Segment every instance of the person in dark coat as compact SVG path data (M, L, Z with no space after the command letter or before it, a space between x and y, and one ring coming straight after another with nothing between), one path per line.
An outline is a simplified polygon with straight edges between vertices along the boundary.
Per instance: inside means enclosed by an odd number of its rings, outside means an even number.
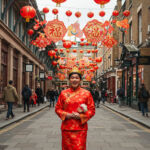
M25 85L25 86L22 91L23 100L24 106L24 112L26 112L26 105L27 107L27 111L29 112L30 111L29 108L30 102L30 98L32 94L31 89L27 86L29 85Z
M96 89L94 95L96 103L96 107L99 108L100 99L98 89Z
M138 96L141 109L142 115L145 116L145 113L148 118L148 105L149 93L146 88L144 84L141 84L141 88L139 89Z
M41 87L40 89L40 85L39 83L35 92L37 95L37 102L39 107L40 105L41 101L42 103L43 97L43 93Z
M119 106L120 108L123 104L124 96L124 89L120 87L117 91L118 99Z
M106 98L107 97L107 93L105 89L102 89L101 96L103 104L105 104Z
M55 92L53 88L52 88L49 93L50 101L50 108L53 103L53 107L54 107L55 99Z

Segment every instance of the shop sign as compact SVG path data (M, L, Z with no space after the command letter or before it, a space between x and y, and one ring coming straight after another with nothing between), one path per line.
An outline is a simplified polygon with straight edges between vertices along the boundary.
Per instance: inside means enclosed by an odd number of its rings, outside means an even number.
M144 57L140 56L142 57L138 57L138 65L150 65L150 56L142 56Z

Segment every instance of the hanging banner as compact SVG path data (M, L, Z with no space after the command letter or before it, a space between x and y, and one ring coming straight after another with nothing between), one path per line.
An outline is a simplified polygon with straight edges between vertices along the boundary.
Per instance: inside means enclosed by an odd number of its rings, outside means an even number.
M74 36L78 38L81 38L83 36L83 32L80 28L80 24L77 22L73 23L75 24L71 24L68 28L68 36Z
M65 35L67 31L67 30L63 22L58 20L59 19L54 19L53 21L49 21L46 26L44 30L45 33L48 39L50 39L54 42L58 42L58 41L62 40Z
M92 42L97 43L103 40L107 32L104 28L103 25L103 23L102 23L97 20L91 20L93 21L89 21L84 28L83 31L88 41Z

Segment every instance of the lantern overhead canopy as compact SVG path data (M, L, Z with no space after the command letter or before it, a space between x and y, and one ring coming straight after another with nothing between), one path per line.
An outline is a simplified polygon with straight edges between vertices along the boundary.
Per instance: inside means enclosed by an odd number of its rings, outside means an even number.
M26 22L29 22L30 20L30 19L34 18L36 14L36 10L31 6L25 6L21 8L20 13L22 17L26 19Z
M93 0L96 2L94 3L100 4L101 8L103 8L105 4L108 4L106 3L110 2L110 0Z
M60 7L60 4L66 1L67 0L53 0L51 1L55 2L57 7Z

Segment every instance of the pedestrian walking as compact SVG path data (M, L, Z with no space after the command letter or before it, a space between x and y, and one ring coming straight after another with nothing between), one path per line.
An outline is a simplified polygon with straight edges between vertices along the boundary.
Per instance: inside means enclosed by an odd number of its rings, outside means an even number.
M95 95L94 93L96 102L96 107L99 108L99 103L100 101L98 89L95 90Z
M117 91L118 99L119 106L120 108L123 104L124 98L124 89L120 87Z
M105 104L106 98L107 97L107 93L105 89L102 89L101 96L103 104Z
M10 114L13 119L15 115L14 116L13 109L13 105L16 101L16 104L19 100L19 99L16 89L13 85L13 81L11 80L10 80L7 86L7 87L4 88L3 98L4 102L6 102L8 106L6 118L6 120L8 120L10 116Z
M32 94L31 89L27 86L29 85L25 85L22 91L23 102L24 106L24 111L25 113L27 108L28 113L30 111L29 107L30 103L30 98Z
M144 84L141 84L141 88L139 89L138 96L141 109L142 115L145 116L145 113L148 118L148 105L149 93L146 88Z
M55 100L57 104L58 97L59 95L58 90L55 90Z
M30 98L30 104L33 106L31 107L36 106L37 96L33 88L32 90L32 94Z
M58 101L56 105L55 110L58 116L61 118L62 122L61 131L62 129L62 150L86 150L86 146L87 130L87 122L95 113L95 109L94 102L92 96L90 92L80 87L80 83L82 78L80 70L77 69L79 68L74 68L69 72L69 76L70 88L63 91L61 93L59 96Z
M43 96L43 92L40 86L40 83L39 85L38 83L37 88L35 92L37 95L37 101L39 107L41 102L42 103Z

